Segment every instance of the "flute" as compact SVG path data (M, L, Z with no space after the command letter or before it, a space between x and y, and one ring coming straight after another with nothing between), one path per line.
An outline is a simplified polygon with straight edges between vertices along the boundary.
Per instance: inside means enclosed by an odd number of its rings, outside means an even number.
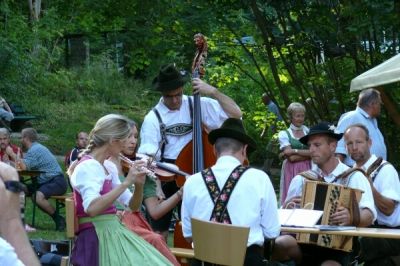
M151 166L147 165L147 167L141 166L136 168L136 170L141 171L145 169L146 170L146 175L155 180L157 179L157 177L154 171ZM134 161L133 161L130 159L121 154L119 154L119 157L121 161L127 164L128 164L128 168L134 165ZM124 166L123 164L122 166Z

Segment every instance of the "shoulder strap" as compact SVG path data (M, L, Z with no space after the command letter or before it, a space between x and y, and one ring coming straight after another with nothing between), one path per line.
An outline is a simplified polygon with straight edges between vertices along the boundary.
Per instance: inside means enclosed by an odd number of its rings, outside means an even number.
M381 164L383 160L383 158L382 157L378 157L368 168L366 171L367 176L370 176L372 172L374 172Z
M289 142L289 144L292 138L290 133L288 129L285 130L287 135L288 135Z
M231 173L223 187L221 192L219 188L214 175L210 167L202 171L203 179L209 192L210 196L214 203L214 208L209 221L213 221L227 224L231 224L230 216L227 210L227 205L229 201L231 195L237 183L242 175L248 168L243 166L239 165Z
M157 109L154 107L152 110L155 114L158 120L160 129L161 140L159 144L160 146L161 144L161 154L160 159L162 160L164 159L164 155L165 147L168 142L166 136L166 126L163 122L161 118L161 116Z
M312 181L323 181L323 177L318 175L317 173L311 170L307 170L309 171L305 171L298 174L305 178Z
M371 181L374 182L374 181L378 175L381 169L386 165L390 164L390 163L386 161L387 162L385 162L380 165L379 166L373 173L371 173L369 177L373 180Z
M350 168L346 170L335 178L333 182L340 181L341 184L347 186L349 182L349 179L353 173L357 171L361 172L365 177L366 175L366 174L364 170L360 168L356 167L358 168Z

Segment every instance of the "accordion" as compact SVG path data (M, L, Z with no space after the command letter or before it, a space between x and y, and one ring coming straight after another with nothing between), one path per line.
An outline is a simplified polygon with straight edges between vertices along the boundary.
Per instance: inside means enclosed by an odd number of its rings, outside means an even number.
M350 210L351 221L353 221L353 225L357 225L359 220L359 211L358 202L360 201L362 192L361 190L353 189L342 185L316 181L311 181L307 180L303 187L303 191L301 205L302 208L307 209L322 210L323 214L321 218L316 224L329 225L329 221L331 214L335 213L337 208L342 206ZM341 236L329 234L321 234L299 233L296 237L298 242L301 243L313 244L324 247L340 250L347 251L347 252L352 250L352 236Z

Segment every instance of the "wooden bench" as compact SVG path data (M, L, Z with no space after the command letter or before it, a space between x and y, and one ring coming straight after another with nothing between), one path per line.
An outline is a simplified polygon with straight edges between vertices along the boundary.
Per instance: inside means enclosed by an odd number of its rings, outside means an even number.
M14 118L10 123L10 127L12 131L21 131L21 129L23 129L27 122L32 120L39 119L36 116L27 114L25 110L22 106L18 104L13 103L9 105L11 106L10 107L13 112L14 116Z

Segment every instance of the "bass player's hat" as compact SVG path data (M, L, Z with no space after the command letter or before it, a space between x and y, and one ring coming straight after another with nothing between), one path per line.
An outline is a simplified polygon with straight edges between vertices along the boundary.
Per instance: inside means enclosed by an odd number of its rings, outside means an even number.
M327 135L338 141L342 138L343 134L344 133L335 133L335 125L327 122L320 122L320 123L310 128L310 130L308 134L299 139L299 141L305 145L308 145L308 141L310 136L316 135L320 134Z
M246 132L241 119L231 118L227 118L224 122L220 128L213 130L209 133L208 139L211 144L214 145L217 139L222 137L231 138L239 141L244 144L248 144L248 154L256 150L256 143Z
M166 64L168 65L163 65L160 69L158 76L154 78L152 84L155 90L162 91L160 92L171 91L177 89L183 86L188 80L189 75L184 71L180 71L176 68L175 64Z

